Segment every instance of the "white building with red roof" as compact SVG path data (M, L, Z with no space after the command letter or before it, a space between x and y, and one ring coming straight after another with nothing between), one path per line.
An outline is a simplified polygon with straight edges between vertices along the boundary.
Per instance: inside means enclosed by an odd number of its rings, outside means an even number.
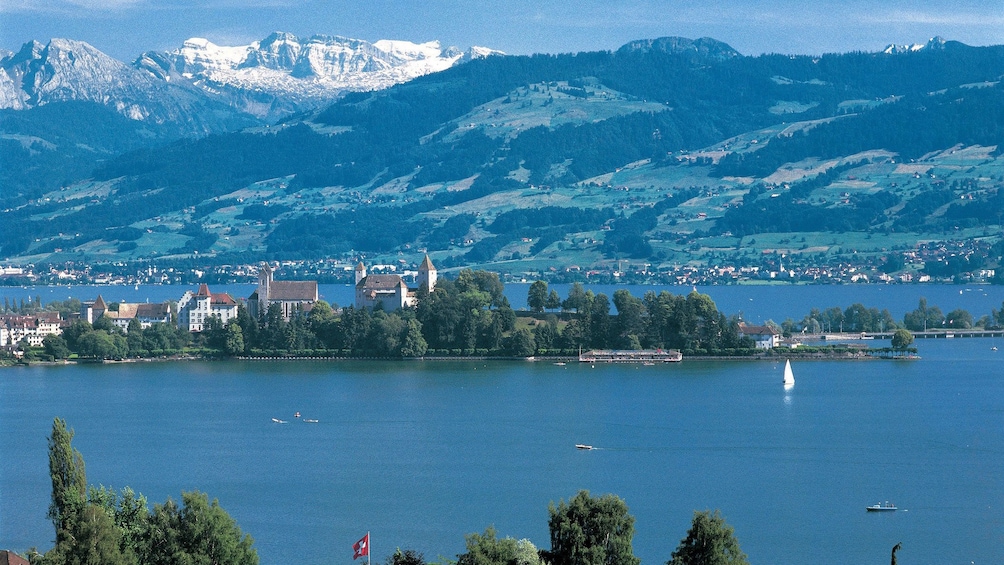
M202 332L210 317L217 317L224 326L229 321L237 317L238 309L238 303L227 293L211 293L207 284L201 284L197 292L187 291L178 303L178 323L180 328L193 332Z

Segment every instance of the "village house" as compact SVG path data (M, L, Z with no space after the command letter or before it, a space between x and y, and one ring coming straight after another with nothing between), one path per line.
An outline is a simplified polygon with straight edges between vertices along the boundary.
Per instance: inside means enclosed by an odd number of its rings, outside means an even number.
M26 315L0 315L0 347L14 348L24 340L33 347L42 347L45 336L52 335L60 335L62 331L62 321L58 312L41 312L36 314Z
M201 284L197 292L186 291L178 303L178 327L191 332L201 332L211 316L219 319L222 325L237 317L238 309L238 303L227 293L211 293L207 284Z
M271 305L276 304L280 306L282 314L284 320L289 320L298 311L309 312L319 298L317 281L275 281L273 269L265 263L260 270L258 276L259 284L256 290L248 299L248 308L250 315L256 318L267 313Z
M738 326L740 338L745 337L749 337L754 340L755 347L759 349L771 349L780 345L780 333L768 326L758 326L748 325L743 322L739 322Z
M417 303L418 290L425 286L429 292L434 290L437 278L437 271L427 254L418 269L417 282L418 286L414 288L409 287L401 276L394 274L368 274L365 266L361 261L355 269L355 308L373 308L380 304L383 309L387 311L413 306Z
M128 325L134 318L138 321L143 329L149 328L153 323L161 323L170 324L172 315L170 303L117 303L117 310L112 310L99 294L95 301L82 303L80 318L92 324L102 317L108 318L114 326L120 328L124 331L128 331Z

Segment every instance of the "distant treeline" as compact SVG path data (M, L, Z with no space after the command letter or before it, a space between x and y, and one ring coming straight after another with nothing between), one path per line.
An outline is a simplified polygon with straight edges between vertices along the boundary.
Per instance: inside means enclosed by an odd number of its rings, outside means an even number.
M845 309L834 307L823 310L813 308L802 320L787 319L777 327L787 336L802 332L813 334L836 332L889 332L899 328L915 331L946 329L971 329L975 328L994 329L1004 328L1004 302L1000 310L995 309L977 319L969 312L963 309L955 309L946 314L937 306L928 306L926 298L921 298L917 308L905 314L903 320L897 322L886 309L869 308L857 302Z

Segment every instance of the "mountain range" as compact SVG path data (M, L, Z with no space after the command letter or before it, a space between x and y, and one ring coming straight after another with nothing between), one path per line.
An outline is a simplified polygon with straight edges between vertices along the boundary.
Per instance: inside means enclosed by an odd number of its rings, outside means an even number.
M23 110L54 102L81 100L106 104L130 119L162 123L171 121L191 124L193 135L226 129L226 124L206 123L202 116L215 113L221 103L233 110L269 122L299 111L312 109L332 101L345 92L380 89L475 58L499 53L479 46L462 51L454 47L442 49L437 41L420 44L405 41L383 40L375 42L338 37L314 36L303 40L289 33L276 32L262 40L240 46L220 46L201 38L189 39L179 48L169 52L146 51L129 66L108 56L84 42L56 38L44 45L35 41L27 42L18 53L0 53L0 108Z
M892 271L971 271L999 264L1003 171L999 148L1004 140L1004 47L974 47L940 39L878 53L744 56L716 39L663 38L634 41L614 51L553 55L513 56L440 48L437 43L367 42L318 36L305 40L278 33L245 47L221 47L194 38L171 53L144 53L131 65L115 62L79 42L32 43L0 60L0 157L22 165L0 170L0 254L18 261L199 259L212 262L321 257L406 261L427 251L441 267L476 265L502 270L589 269L631 260L649 270L726 264L747 269L853 261ZM947 251L923 258L929 244Z

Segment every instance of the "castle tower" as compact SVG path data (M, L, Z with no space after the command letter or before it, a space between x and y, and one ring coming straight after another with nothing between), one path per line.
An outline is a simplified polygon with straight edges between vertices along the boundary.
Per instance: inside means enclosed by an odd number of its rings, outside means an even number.
M270 298L270 289L273 278L273 272L268 263L264 263L259 273L258 302L259 302L258 309L259 312L266 312L268 307L268 302Z
M358 285L367 275L366 267L361 260L355 268L355 284Z
M429 292L434 290L437 278L437 271L431 261L430 257L426 254L423 261L418 268L418 275L417 280L419 287L426 285Z

